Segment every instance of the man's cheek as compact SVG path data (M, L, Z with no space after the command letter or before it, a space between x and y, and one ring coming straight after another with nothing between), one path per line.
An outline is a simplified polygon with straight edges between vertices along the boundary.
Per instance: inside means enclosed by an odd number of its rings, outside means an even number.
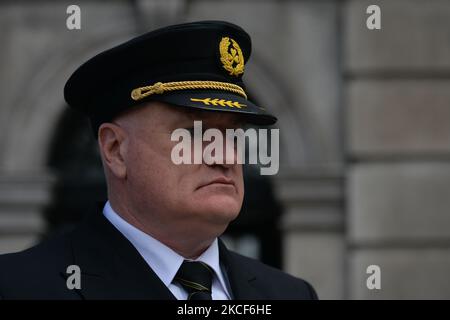
M242 185L239 191L239 193L240 201L243 202L244 194L244 188Z

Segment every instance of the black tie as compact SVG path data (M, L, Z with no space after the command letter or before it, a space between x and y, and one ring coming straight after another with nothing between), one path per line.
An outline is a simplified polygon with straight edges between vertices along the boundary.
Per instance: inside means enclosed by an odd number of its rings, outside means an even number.
M182 286L188 293L188 300L212 300L211 291L211 287L213 274L213 270L206 264L202 262L193 261L187 261L185 260L180 267L174 279L179 282Z

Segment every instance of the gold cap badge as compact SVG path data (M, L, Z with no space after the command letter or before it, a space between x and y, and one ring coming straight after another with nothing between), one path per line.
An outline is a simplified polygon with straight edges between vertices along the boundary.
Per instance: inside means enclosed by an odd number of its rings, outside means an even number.
M238 44L235 40L228 37L223 37L220 42L219 46L220 54L220 60L222 63L224 69L228 71L230 75L238 76L244 73L244 58L241 49Z

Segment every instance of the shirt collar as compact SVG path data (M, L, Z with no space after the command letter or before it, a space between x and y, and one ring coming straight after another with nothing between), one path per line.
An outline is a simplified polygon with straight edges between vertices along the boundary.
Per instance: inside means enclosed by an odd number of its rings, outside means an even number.
M107 201L103 210L103 214L133 245L138 251L147 263L158 276L166 286L170 285L179 269L185 258L180 255L167 246L151 236L143 232L126 221L112 209L109 201ZM218 239L216 238L213 242L195 261L200 261L209 265L214 271L222 287L227 288L226 283L220 265Z

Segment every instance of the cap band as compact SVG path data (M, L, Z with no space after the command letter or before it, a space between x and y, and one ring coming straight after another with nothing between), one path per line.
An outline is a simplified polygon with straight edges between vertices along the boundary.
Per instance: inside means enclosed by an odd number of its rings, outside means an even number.
M136 101L140 100L144 98L153 94L162 94L165 92L180 90L203 89L214 89L227 91L232 92L241 96L247 99L247 96L243 88L235 84L223 82L215 81L181 81L177 82L165 82L167 83L158 82L152 85L133 89L131 93L131 98Z

